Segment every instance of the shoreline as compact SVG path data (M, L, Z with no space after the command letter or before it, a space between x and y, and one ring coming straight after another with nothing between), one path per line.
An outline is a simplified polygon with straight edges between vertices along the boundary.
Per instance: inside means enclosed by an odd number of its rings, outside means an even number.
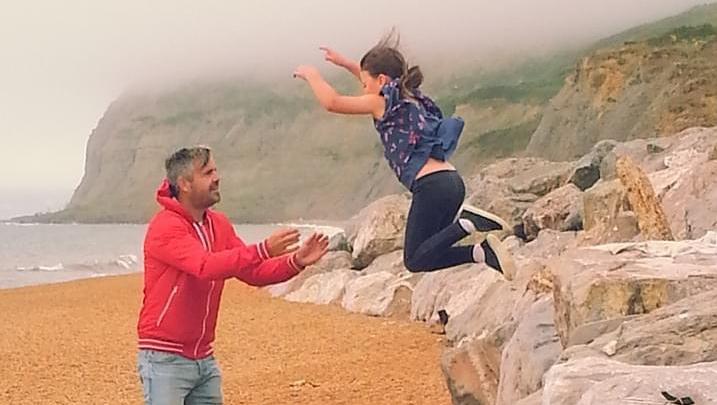
M54 280L45 280L33 282L27 282L19 283L19 285L0 286L0 292L18 290L48 286L55 286L63 284L96 279L108 279L108 278L142 274L143 272L142 266L133 271L129 271L118 273L98 273L87 275L68 276L67 278L61 278ZM54 273L50 271L42 272L44 271L36 271L36 273Z
M329 227L344 230L350 221L350 219L342 220L335 220L317 219L313 220L299 219L280 221L276 221L261 223L246 222L242 223L236 222L231 219L233 225L238 226L244 225L251 226L285 226L308 227ZM17 217L9 219L0 219L0 225L30 226L37 225L82 225L86 226L93 225L135 225L139 226L148 224L150 222L131 222L133 221L123 222L119 221L113 222L88 222L66 221L25 221L22 219L30 217Z
M143 273L143 266L141 252L141 242L138 238L137 245L126 251L118 252L116 256L109 257L98 261L64 257L64 255L54 257L49 259L45 258L38 252L39 256L29 262L25 259L13 259L10 254L0 270L0 291L42 285L51 285L71 281L106 277L124 274ZM238 228L238 232L242 232L240 227L246 227L249 234L266 233L272 228L287 227L298 228L303 237L307 237L314 230L324 233L331 237L344 231L345 224L329 220L300 220L285 223L255 224L233 224ZM90 234L104 233L106 227L106 232L112 232L113 227L142 227L147 224L117 223L95 223L91 224L77 223L70 223L60 224L0 222L0 228L11 228L18 227L16 233L23 234L48 231L54 227L67 227L68 231L73 227L98 227L99 229L91 231ZM64 228L59 228L55 233L65 233ZM131 233L143 232L140 228ZM4 230L13 235L12 229ZM101 247L97 247L102 253L105 249ZM23 252L18 255L23 256Z

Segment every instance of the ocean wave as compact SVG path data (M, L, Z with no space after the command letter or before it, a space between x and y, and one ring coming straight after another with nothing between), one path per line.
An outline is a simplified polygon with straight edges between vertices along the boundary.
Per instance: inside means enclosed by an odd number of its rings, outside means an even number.
M42 265L26 267L17 267L16 271L39 272L77 271L84 271L96 273L95 277L105 273L107 270L124 271L132 270L138 267L138 259L136 255L130 254L125 255L121 255L117 258L113 260L101 262L102 261L96 261L89 263L79 263L64 265L62 262L55 265Z
M45 266L39 265L41 266L25 267L17 267L16 270L19 271L38 271L51 272L64 270L64 266L61 262L56 265L52 266Z
M30 223L17 222L13 222L9 221L11 222L0 222L0 225L10 226L21 227L25 227L36 226L43 225L40 223L36 223L28 222Z
M304 223L276 223L275 226L289 227L302 228L306 228L311 229L325 233L329 236L339 233L344 232L344 229L339 227L327 225L314 224Z
M48 223L32 222L15 222L11 220L9 221L0 221L0 225L4 225L18 227L34 227L38 226L47 227L55 227L78 226L97 225L95 224L84 224L76 222L70 222L54 223L46 222Z

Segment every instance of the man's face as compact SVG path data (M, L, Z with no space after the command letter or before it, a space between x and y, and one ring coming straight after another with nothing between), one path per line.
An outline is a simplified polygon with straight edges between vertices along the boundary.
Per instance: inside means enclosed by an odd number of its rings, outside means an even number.
M208 163L202 168L200 162L195 163L191 179L188 179L184 188L188 199L195 208L204 209L211 207L220 201L219 183L220 179L213 157L210 157Z

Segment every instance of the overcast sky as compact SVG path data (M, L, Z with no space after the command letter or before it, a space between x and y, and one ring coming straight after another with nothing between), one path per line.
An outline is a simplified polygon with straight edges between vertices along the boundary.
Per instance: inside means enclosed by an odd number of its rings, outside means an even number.
M138 83L177 82L189 77L235 73L270 72L281 80L290 80L291 69L297 64L322 62L316 47L327 44L357 58L394 24L401 31L404 47L416 62L438 53L447 59L489 60L493 51L531 52L584 43L630 27L676 13L709 0L370 0L352 2L344 0L120 0L4 1L0 13L0 135L3 157L0 161L0 196L8 190L72 190L82 177L86 140L108 104L125 89Z

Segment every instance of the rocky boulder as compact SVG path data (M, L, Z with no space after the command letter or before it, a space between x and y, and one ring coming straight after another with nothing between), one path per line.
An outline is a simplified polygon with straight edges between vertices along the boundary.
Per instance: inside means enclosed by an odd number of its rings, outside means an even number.
M472 339L463 340L454 347L445 350L441 360L441 367L446 379L447 385L454 405L492 404L496 402L500 372L500 361L502 348L505 342L509 340L517 325L514 321L505 326L480 335Z
M570 249L576 248L580 236L579 233L569 231L561 232L550 229L545 229L540 232L535 240L525 244L516 246L513 251L513 254L524 258L549 258L557 256Z
M496 405L512 405L538 391L542 388L542 378L544 374L558 359L562 349L553 321L553 306L552 297L543 297L533 304L517 327L515 332L503 350L500 365L500 375Z
M582 216L583 220L583 227L587 232L600 224L610 224L617 216L619 212L629 210L629 203L627 199L626 190L618 180L605 181L601 181L583 193L583 212Z
M527 210L522 217L523 227L527 241L534 240L542 229L551 229L559 231L574 231L582 229L582 208L583 198L582 193L579 188L572 184L568 184L549 193L545 196L536 201L536 203Z
M334 234L330 236L329 243L329 251L342 251L351 252L351 247L346 236L345 232L341 231Z
M467 182L468 198L469 203L500 216L512 226L515 233L522 236L522 216L539 198L564 185L573 167L571 162L553 162L532 158L512 158L497 163L483 169L480 174Z
M710 163L710 154L717 146L717 128L691 128L670 137L631 141L617 145L606 157L601 164L601 176L603 180L617 179L617 162L620 158L629 157L648 175L656 197L661 203L673 235L677 239L689 239L702 237L707 231L715 229L714 216L709 214L714 209L714 165ZM603 212L599 210L592 210L590 206L585 207L585 229L593 228L593 218L603 216ZM594 199L597 190L587 190L585 203L589 205L588 199Z
M717 181L717 160L712 160L700 164L689 170L681 177L679 182L667 192L662 200L662 204L671 228L677 239L691 239L703 237L709 230L717 230Z
M561 257L549 259L547 267L553 275L556 325L563 345L567 346L572 335L581 327L589 323L638 314L646 314L684 298L717 287L717 246L713 232L696 241L626 243L579 249L564 253Z
M410 313L412 292L414 287L411 282L411 274L397 276L388 272L377 272L353 278L346 285L342 301L342 307L349 312L360 313L372 316L396 316L407 317Z
M627 197L631 208L637 218L638 226L643 237L648 240L674 240L669 224L661 205L656 196L651 182L643 170L628 157L621 157L617 163L617 171L620 181L626 190Z
M600 166L607 155L617 146L617 142L610 140L604 140L595 145L590 152L579 159L568 179L568 182L575 185L578 189L583 191L593 186L601 177L601 173Z
M362 275L366 275L381 272L387 272L396 275L409 274L409 272L404 265L403 258L404 250L397 250L390 253L380 256L373 260L371 264L360 272ZM416 273L415 276L421 276L423 273Z
M642 365L687 365L705 362L717 361L717 306L702 304L717 302L717 289L685 298L675 303L641 316L634 316L619 320L619 326L609 333L595 333L587 345L570 347L560 356L566 359L581 357L603 357L629 364Z
M554 366L545 374L545 385L542 396L542 404L549 405L575 404L580 405L622 405L628 403L661 404L668 403L661 392L666 392L678 398L689 397L696 404L708 404L717 403L717 385L713 384L717 376L717 363L705 363L689 366L643 366L629 365L615 361L598 358L583 358Z
M544 196L565 184L574 167L574 162L555 162L538 160L529 170L523 171L510 178L510 185L513 192L517 194L533 194L539 196Z
M356 271L348 269L340 269L324 273L318 274L308 277L298 289L285 295L284 297L287 301L318 304L339 304L344 295L348 282L358 276Z
M357 224L350 228L348 235L352 245L353 264L355 268L362 269L366 267L377 257L403 248L405 226L410 202L405 195L392 195L377 200L362 210L357 217Z
M346 269L350 268L352 261L351 254L344 251L328 252L321 260L314 265L308 267L303 271L291 279L284 282L264 287L272 297L282 297L300 288L306 280L313 276L324 273L330 272L337 269Z
M612 243L634 241L639 239L640 231L635 213L631 211L623 211L618 213L616 217L610 219L610 222L604 223L600 223L582 234L578 237L577 246L591 246Z
M498 281L489 286L478 299L473 301L466 309L450 318L446 328L446 332L449 345L442 357L442 369L455 404L494 404L498 397L498 390L501 373L501 361L504 350L519 326L529 316L535 316L540 309L535 307L535 302L545 296L545 292L533 291L528 286L534 275L544 268L539 261L525 260L518 263L519 273L513 282ZM536 357L529 359L524 359L526 363L534 364L537 370L540 360ZM539 334L534 330L526 333L539 338ZM526 382L532 378L532 374L526 374Z
M514 404L519 405L542 405L542 390L539 391L527 397L522 399Z
M649 173L665 169L664 158L666 154L665 151L671 147L673 140L669 138L658 138L648 140L640 139L618 144L605 156L601 163L600 167L601 179L605 181L614 180L618 178L617 173L617 162L620 157L630 157L633 161L638 162L643 169Z
M476 183L475 192L468 197L468 202L472 205L493 213L504 219L512 228L513 232L522 236L522 216L538 199L540 197L534 194L524 193L518 194L513 192L507 180L498 178L493 176L484 176Z
M445 310L451 318L465 311L468 306L479 300L492 285L503 279L498 273L483 265L465 265L457 267L426 273L417 283L413 292L412 299L410 319L415 321L434 322L438 321L438 311Z

